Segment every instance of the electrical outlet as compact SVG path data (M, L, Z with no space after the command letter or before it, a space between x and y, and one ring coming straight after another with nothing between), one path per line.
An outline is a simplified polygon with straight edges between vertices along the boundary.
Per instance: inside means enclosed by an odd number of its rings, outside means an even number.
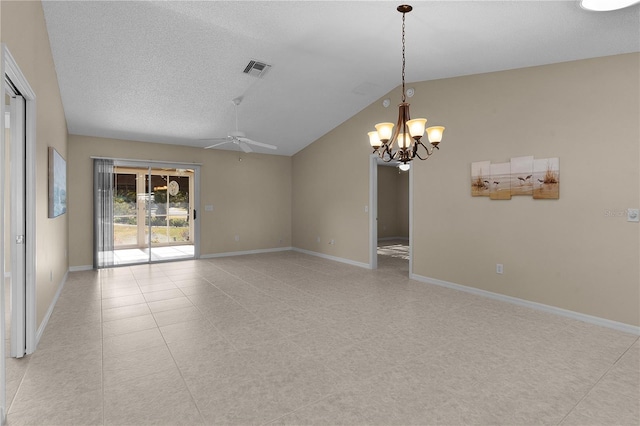
M635 209L629 208L627 211L627 221L630 222L639 222L640 220L640 209Z
M499 274L503 274L503 264L496 264L496 273Z
M319 236L317 236L316 240L319 244L321 240Z
M329 242L330 245L334 245L335 244L335 240L333 239L332 238Z
M237 243L240 239L240 236L239 235L235 235L235 240Z

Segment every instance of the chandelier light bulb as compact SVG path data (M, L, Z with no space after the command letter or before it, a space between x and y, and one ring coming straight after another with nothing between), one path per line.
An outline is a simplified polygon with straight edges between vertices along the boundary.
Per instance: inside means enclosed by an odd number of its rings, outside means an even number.
M434 145L438 144L442 141L443 133L445 129L445 127L441 126L433 126L426 129L428 136L429 142Z
M392 123L386 122L384 123L380 123L375 125L380 141L385 142L391 139L393 131L394 124Z
M377 149L378 148L382 145L382 142L381 142L377 131L372 131L368 133L370 139L370 143L372 147Z
M420 138L424 135L426 123L428 119L420 118L410 120L406 123L410 133L411 137L416 138Z
M406 149L410 147L411 143L411 138L409 134L401 133L398 136L397 140L398 148L401 149Z

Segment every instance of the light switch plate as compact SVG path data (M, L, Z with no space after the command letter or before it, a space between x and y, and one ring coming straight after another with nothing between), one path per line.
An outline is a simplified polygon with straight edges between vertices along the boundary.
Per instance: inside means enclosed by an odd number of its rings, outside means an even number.
M633 209L629 208L628 210L627 208L627 221L630 222L639 222L640 220L640 209Z

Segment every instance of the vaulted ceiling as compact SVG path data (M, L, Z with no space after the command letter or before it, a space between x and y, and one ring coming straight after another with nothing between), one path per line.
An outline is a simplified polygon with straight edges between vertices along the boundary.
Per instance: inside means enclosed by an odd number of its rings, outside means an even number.
M374 1L44 1L43 6L69 131L75 134L203 147L209 144L201 139L220 137L235 129L233 98L244 97L239 109L239 127L252 139L278 146L277 155L293 155L400 84L401 56L401 14L395 10L399 2ZM414 10L406 16L407 82L422 81L640 51L640 5L614 12L599 13L582 10L577 1L479 1L413 1ZM251 59L272 65L262 78L242 73ZM273 152L256 147L256 152Z

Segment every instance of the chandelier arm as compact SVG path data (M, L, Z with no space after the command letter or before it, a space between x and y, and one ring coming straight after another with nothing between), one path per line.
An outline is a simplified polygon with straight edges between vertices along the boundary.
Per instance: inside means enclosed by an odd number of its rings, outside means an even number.
M384 145L384 150L380 153L380 157L383 161L388 162L392 161L393 159L393 154L389 148L389 145L387 144Z
M430 149L426 146L420 141L416 141L416 146L415 155L421 160L425 160L429 158L433 153L433 149L429 150ZM420 156L418 149L420 145L421 146L423 147L426 153L426 157L424 157Z
M415 157L419 158L421 160L427 160L431 155L427 153L426 157L422 158L424 157L420 156L416 151Z

